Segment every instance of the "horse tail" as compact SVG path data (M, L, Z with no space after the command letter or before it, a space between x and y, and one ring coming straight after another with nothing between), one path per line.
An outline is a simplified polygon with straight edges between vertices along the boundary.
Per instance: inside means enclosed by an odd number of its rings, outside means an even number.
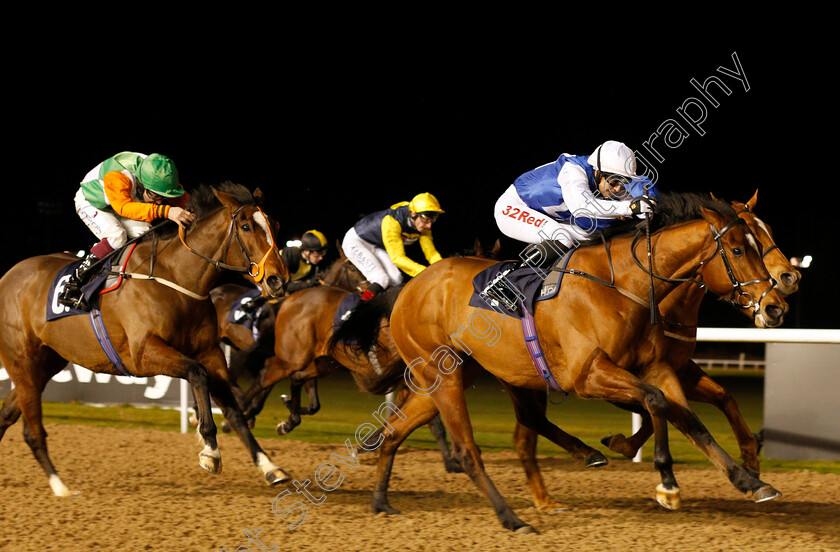
M379 341L379 332L383 323L383 318L387 321L390 317L394 304L402 286L395 286L360 304L352 310L349 317L338 326L333 333L328 343L328 354L332 355L335 348L340 345L345 347L358 356L365 355L376 347L382 347Z
M365 373L351 372L354 380L358 388L364 392L376 395L384 395L393 391L398 392L403 382L406 365L398 358L388 366L384 368L381 374L371 372Z

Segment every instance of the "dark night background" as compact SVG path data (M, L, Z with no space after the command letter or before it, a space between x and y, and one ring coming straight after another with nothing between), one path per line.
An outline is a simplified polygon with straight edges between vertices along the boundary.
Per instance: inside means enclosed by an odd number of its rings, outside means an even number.
M837 199L830 173L837 156L835 144L824 139L835 100L817 77L824 70L826 50L798 40L732 38L719 34L687 47L666 44L643 48L542 48L540 57L477 44L446 56L416 55L393 60L385 43L370 49L332 49L254 54L197 44L182 54L135 61L128 71L97 51L54 54L35 66L21 67L4 114L10 178L4 185L5 202L3 272L20 259L36 254L89 247L95 240L75 214L72 200L80 178L100 161L122 150L165 153L177 163L184 187L230 180L265 191L268 213L281 221L283 242L313 227L323 230L333 244L360 216L427 191L437 196L446 212L433 229L438 248L444 256L469 248L477 236L489 246L499 235L491 212L496 199L519 174L555 159L560 153L588 154L605 139L621 140L637 151L667 118L679 121L690 135L679 147L670 150L660 138L654 143L666 161L655 163L660 190L712 192L720 198L746 201L759 188L758 214L773 227L777 243L788 256L813 255L813 265L803 271L803 281L783 327L836 328L835 311L840 304L829 235ZM733 90L730 96L710 87L721 106L707 108L704 137L691 130L675 112L688 97L701 97L688 80L702 81L715 74ZM708 299L701 312L701 326L750 326L751 322L731 309ZM731 53L736 52L751 89L716 71L717 67L735 68ZM504 255L512 258L518 251L507 241Z

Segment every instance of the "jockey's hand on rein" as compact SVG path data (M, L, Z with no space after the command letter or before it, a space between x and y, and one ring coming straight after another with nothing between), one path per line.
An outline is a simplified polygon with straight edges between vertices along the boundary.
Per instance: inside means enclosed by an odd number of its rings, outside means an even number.
M194 214L182 208L171 205L167 218L175 222L180 226L186 228L194 221Z
M630 206L631 213L635 215L646 213L653 214L656 203L655 198L648 196L643 196L632 199Z

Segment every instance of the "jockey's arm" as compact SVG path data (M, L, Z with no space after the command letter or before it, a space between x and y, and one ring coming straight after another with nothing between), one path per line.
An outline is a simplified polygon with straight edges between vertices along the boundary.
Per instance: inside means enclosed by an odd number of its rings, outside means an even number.
M131 182L127 175L112 170L104 175L104 190L110 204L117 214L129 219L146 222L150 222L168 217L170 206L166 204L162 205L133 201L131 197ZM178 206L186 204L186 194L176 199L172 202Z
M386 251L391 259L398 268L410 276L415 276L427 267L412 260L406 255L404 245L402 241L402 229L398 221L389 215L384 217L381 224L382 239Z
M421 233L419 240L420 245L425 257L430 265L443 259L442 258L441 254L437 251L433 241L431 231L427 231L429 232Z
M562 196L567 208L575 217L602 218L613 218L631 215L630 200L612 200L597 198L589 188L588 179L583 169L571 163L566 163L558 175L557 180L562 192Z

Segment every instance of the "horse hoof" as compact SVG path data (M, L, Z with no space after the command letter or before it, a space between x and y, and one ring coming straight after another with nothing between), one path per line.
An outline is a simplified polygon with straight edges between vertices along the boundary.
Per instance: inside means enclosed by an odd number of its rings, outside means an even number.
M550 499L540 504L535 504L535 506L540 512L551 513L561 513L566 512L572 509L568 506L559 502Z
M269 486L275 486L281 484L286 483L291 480L291 476L290 476L283 470L277 467L277 469L265 474L265 478L266 482Z
M608 460L604 455L597 451L596 451L588 455L585 459L585 466L588 468L595 467L599 467L608 464Z
M231 429L229 423L225 420L226 421L222 421L220 425L221 429L224 433L230 433Z
M446 473L464 473L464 470L460 463L454 460L444 462Z
M781 497L782 493L769 485L765 485L757 490L753 495L752 498L754 502L759 503L775 499Z
M525 525L515 530L514 532L518 534L537 534L537 531L532 527L528 525Z
M659 504L665 508L671 510L677 510L681 507L680 493L679 488L675 487L672 489L667 489L660 483L656 488L656 499Z
M199 456L199 464L202 468L211 473L215 474L219 474L222 468L221 463L221 456L215 456L202 452Z
M615 436L610 435L603 438L600 441L603 445L609 448L611 442L613 438L614 437L619 437L623 439L625 437L621 434L619 434Z
M276 433L281 436L283 435L287 435L292 429L288 423L289 422L283 422L279 423L276 427Z
M195 415L196 414L190 414L190 415L188 419L189 424L193 427L198 427L198 420Z

